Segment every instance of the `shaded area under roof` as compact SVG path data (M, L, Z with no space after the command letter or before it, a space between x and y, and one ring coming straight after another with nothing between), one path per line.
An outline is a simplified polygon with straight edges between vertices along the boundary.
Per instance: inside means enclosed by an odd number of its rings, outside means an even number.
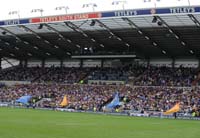
M38 58L36 59L55 58L62 59L69 58L73 55L117 55L115 54L126 55L134 54L139 58L199 58L200 52L200 14L188 14L186 15L170 15L134 17L111 18L107 19L99 19L76 21L70 21L55 23L51 23L20 25L14 26L0 27L0 53L1 57L10 57L19 59Z

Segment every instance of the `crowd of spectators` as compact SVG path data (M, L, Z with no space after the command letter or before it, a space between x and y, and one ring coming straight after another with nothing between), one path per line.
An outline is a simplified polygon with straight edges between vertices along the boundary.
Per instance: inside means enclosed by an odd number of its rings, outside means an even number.
M37 78L38 78L42 75L46 73L46 69L38 67L24 68L26 67L15 67L6 69L0 71L0 80L5 80L20 81L32 81Z
M3 102L12 102L19 98L20 97L26 95L30 95L33 97L40 97L37 99L46 98L52 98L52 101L53 99L55 105L59 105L64 95L68 95L67 96L69 100L69 104L68 106L75 109L88 109L86 110L92 109L95 107L99 107L110 98L111 98L113 93L114 93L113 90L117 89L121 90L119 86L102 86L82 85L70 85L50 84L28 84L24 85L18 85L11 87L5 87L1 89L0 90L0 101Z
M51 82L66 83L70 83L70 84L79 82L82 78L86 78L88 80L119 80L128 81L129 73L129 68L97 68L99 67L93 68L77 68L57 67L44 67L46 68L38 67L26 67L28 68L22 67L17 67L9 69L0 71L0 80L4 80L21 81L27 81L46 82Z
M126 82L128 81L129 73L129 68L127 67L122 68L124 67L120 68L97 68L92 70L88 77L88 80L109 80L113 81L111 80L117 81L115 80L122 81L126 81Z
M200 89L196 89L195 91L190 88L172 87L135 87L133 91L135 92L129 94L129 98L132 100L128 103L128 106L135 110L143 109L147 111L160 111L164 110L164 111L169 109L177 103L180 102L181 104L181 108L182 112L191 112L193 108L198 107L200 106Z
M43 68L39 67L25 68L19 67L3 70L0 71L0 80L25 81L32 81L32 84L23 84L11 86L0 85L0 102L9 102L13 103L20 97L26 95L31 95L35 99L40 100L43 98L50 98L52 101L37 105L43 107L58 107L64 95L67 95L68 101L67 108L82 110L93 110L94 108L98 111L102 111L104 106L110 102L117 91L120 95L120 100L122 103L119 108L122 110L149 111L164 111L172 107L175 103L180 102L181 104L181 112L186 113L190 113L195 111L198 115L200 111L200 88L194 88L190 87L194 81L199 82L200 76L195 68L185 68L181 67L177 68L144 66L125 66L127 67L115 68L75 68L57 67ZM121 85L90 85L81 83L83 79L85 83L88 80L108 80L113 81L117 80L124 81L129 84Z
M142 86L180 86L184 87L187 86L191 86L195 78L197 73L196 72L197 69L193 68L187 68L181 67L177 68L163 67L156 67L150 66L146 68L144 72L139 75L133 82L133 85Z
M26 81L43 82L41 83L49 82L53 82L73 84L80 82L83 78L87 83L87 80L100 80L119 81L123 81L130 84L137 86L180 86L184 87L185 86L191 86L196 74L196 68L185 68L181 67L177 68L161 67L155 67L151 66L147 67L139 66L125 66L127 67L115 68L77 68L55 67L51 67L47 68L47 67L43 68L39 67L24 68L18 67L10 69L0 71L0 80L9 80L22 81Z
M87 69L74 68L58 67L44 67L46 68L38 67L31 67L27 68L23 67L15 67L10 69L2 70L0 72L0 80L4 80L19 81L24 81L41 82L39 83L48 82L66 83L73 84L71 83L76 83L80 81L80 79L84 78L87 73Z
M40 82L50 82L65 83L69 84L78 83L80 80L85 78L85 77L88 73L88 69L86 68L71 68L61 67L63 68L57 67L52 67L50 68L45 68L46 72L46 74L42 75L40 75L42 76L35 81Z
M4 87L0 89L0 102L13 102L20 97L26 95L30 95L39 99L44 98L52 98L51 104L58 108L65 94L67 95L68 103L67 108L82 110L93 110L94 108L102 112L102 107L112 100L116 92L119 92L121 104L120 108L123 110L146 111L164 111L172 107L175 103L180 102L181 104L181 112L186 113L191 113L195 108L199 113L200 101L200 89L196 88L195 90L191 90L191 88L171 87L143 87L141 86L135 87L123 85L114 85L116 86L110 85L82 85L76 84L76 85L46 84L28 84L24 85L18 85L10 87ZM40 105L43 106L48 106L46 105Z

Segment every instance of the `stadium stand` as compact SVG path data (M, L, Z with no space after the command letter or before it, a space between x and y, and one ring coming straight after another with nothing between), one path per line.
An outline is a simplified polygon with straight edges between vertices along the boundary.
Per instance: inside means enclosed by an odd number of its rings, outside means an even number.
M129 84L129 78L135 78L132 85L149 86L190 86L195 78L196 72L197 69L193 68L187 68L181 67L177 68L163 67L152 67L154 66L145 67L139 66L135 67L129 66L124 67L116 68L78 68L56 67L48 67L44 68L40 67L28 67L30 68L14 67L15 68L0 71L0 80L8 80L23 81L46 82L70 83L78 83L83 78L87 83L87 80L105 80L114 81L112 80L124 81Z
M32 106L42 108L54 108L59 107L64 96L66 96L68 101L65 108L86 111L104 111L104 108L116 98L120 102L113 109L117 109L117 112L130 111L146 112L155 111L162 112L168 110L178 102L182 105L180 112L184 114L190 114L195 112L195 116L199 116L200 104L200 89L198 85L200 78L198 71L200 64L199 55L200 51L199 47L200 41L199 37L200 15L199 16L200 7L192 7L180 7L152 9L139 9L120 11L87 13L83 14L75 14L47 17L42 17L27 19L22 19L0 22L4 27L0 28L0 42L2 46L0 50L1 59L13 67L0 70L0 102L17 105L15 100L25 95L31 95L32 98L26 106ZM7 58L11 58L19 60L19 65L13 64Z
M31 67L27 68L23 67L13 67L13 68L0 71L0 80L4 80L21 81L28 81L47 82L52 82L71 83L75 83L77 82L85 76L87 72L86 70L73 68L68 68L62 67L64 68L56 67L49 67L44 68L40 67Z
M70 84L77 83L86 76L87 72L87 69L81 68L83 69L77 68L69 68L61 67L63 68L56 67L52 67L50 68L45 68L46 72L46 74L41 75L41 77L35 79L35 81L40 82L51 82L66 83Z
M157 67L149 66L144 72L144 73L139 76L141 77L139 77L134 81L134 85L159 86L191 86L191 84L194 79L195 73L196 73L196 69L194 68L187 68L181 67L177 68L161 67Z
M43 98L51 98L51 102L42 103L37 107L52 107L54 106L59 107L59 103L61 102L63 96L67 94L69 105L68 103L67 108L88 111L92 111L94 107L99 111L102 111L102 108L107 102L112 100L114 95L117 91L120 92L120 101L122 102L120 108L122 110L143 111L159 111L166 110L173 106L177 102L181 102L181 112L184 113L190 114L194 108L199 112L200 106L200 89L196 89L195 91L190 88L176 87L158 87L152 86L148 87L144 86L140 86L134 87L122 85L116 86L118 85L81 85L77 84L73 85L49 84L29 84L25 85L18 85L10 87L4 87L0 89L0 102L10 102L14 103L16 99L24 95L32 95L33 99L41 100Z
M43 69L44 68L35 67L31 68L19 67L13 67L11 68L5 69L0 71L0 80L5 80L20 81L32 81L36 78L40 77L44 74L45 74L47 70Z

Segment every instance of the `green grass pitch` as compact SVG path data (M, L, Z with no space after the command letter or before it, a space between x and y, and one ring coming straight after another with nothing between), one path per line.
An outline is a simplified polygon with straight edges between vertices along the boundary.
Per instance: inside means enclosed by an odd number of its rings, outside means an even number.
M0 138L200 138L200 121L188 120L161 119L157 118L146 118L134 117L120 116L102 115L83 113L71 113L54 111L23 109L0 108Z

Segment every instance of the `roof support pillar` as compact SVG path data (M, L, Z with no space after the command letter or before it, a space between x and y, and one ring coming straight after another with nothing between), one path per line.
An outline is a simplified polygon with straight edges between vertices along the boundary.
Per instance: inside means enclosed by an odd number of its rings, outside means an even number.
M104 66L104 59L101 59L101 68L105 67Z
M24 67L27 68L28 66L28 60L26 58L24 62Z
M23 60L20 60L19 65L21 67L23 67Z
M0 56L0 71L2 68L2 58Z
M175 66L175 59L173 57L172 62L172 67L174 70Z
M63 60L61 60L60 62L60 66L62 69L63 65Z
M148 58L147 61L147 67L151 66L150 65L150 58Z
M200 68L200 57L198 60L198 68Z
M42 62L42 68L46 67L45 66L45 59L43 59Z
M83 66L83 59L80 59L80 68L84 67Z

